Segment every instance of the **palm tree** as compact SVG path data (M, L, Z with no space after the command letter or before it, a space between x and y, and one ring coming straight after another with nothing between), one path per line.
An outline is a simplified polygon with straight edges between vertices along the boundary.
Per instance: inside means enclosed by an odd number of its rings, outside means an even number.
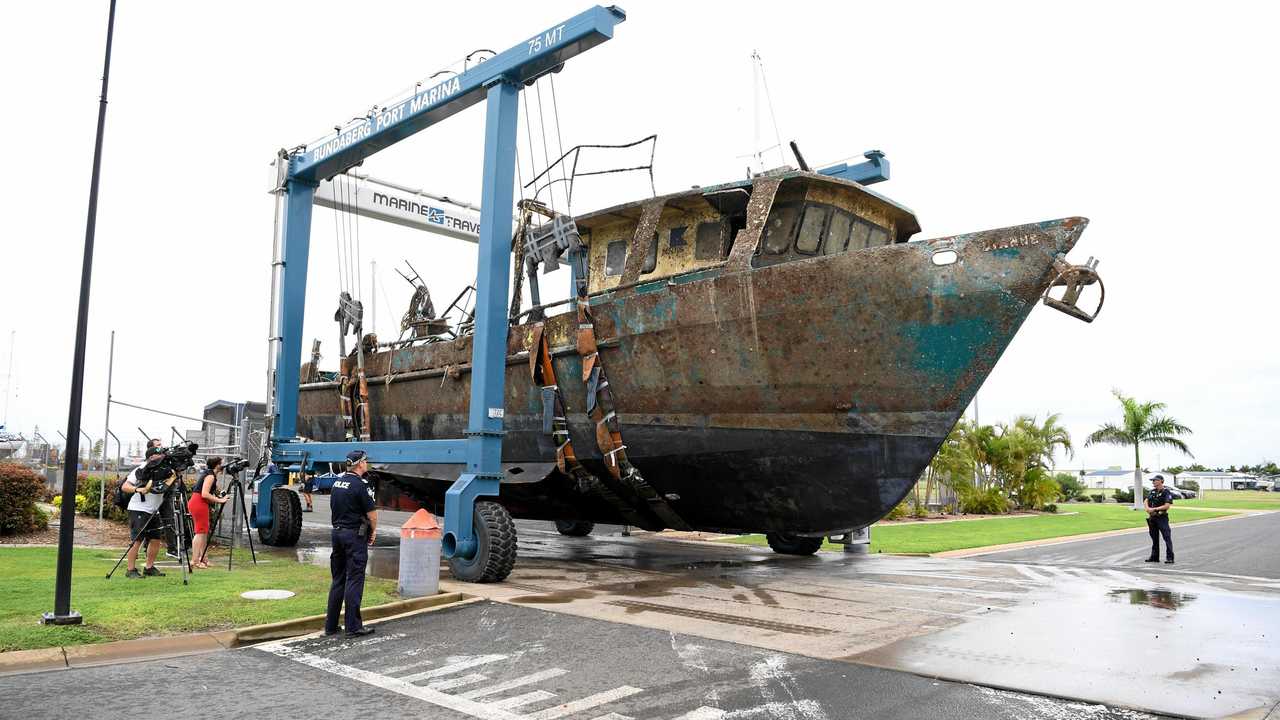
M1159 402L1139 402L1133 398L1124 396L1119 390L1113 390L1113 394L1120 401L1123 411L1123 419L1121 424L1108 423L1101 426L1087 438L1085 445L1106 444L1132 446L1135 454L1134 489L1134 509L1140 508L1142 501L1142 474L1139 447L1143 444L1168 446L1194 457L1186 445L1178 436L1192 433L1190 428L1163 414L1166 404Z

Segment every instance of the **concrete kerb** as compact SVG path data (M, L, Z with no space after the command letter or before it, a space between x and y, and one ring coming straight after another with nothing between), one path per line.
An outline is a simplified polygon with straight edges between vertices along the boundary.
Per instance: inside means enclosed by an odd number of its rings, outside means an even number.
M15 675L83 667L169 658L224 650L270 640L277 640L310 634L323 629L325 615L314 615L295 619L229 630L156 638L144 638L106 643L4 652L0 654L0 676ZM362 615L368 624L446 609L481 600L455 592L444 592L437 595L394 602L362 609Z
M1004 544L946 551L932 554L931 557L954 558L971 557L1017 549L1063 544L1107 537L1143 533L1148 533L1146 527L1137 527L1067 536L1062 536ZM1235 514L1221 517L1178 523L1173 527L1182 528L1233 520L1276 511L1238 510L1221 510Z

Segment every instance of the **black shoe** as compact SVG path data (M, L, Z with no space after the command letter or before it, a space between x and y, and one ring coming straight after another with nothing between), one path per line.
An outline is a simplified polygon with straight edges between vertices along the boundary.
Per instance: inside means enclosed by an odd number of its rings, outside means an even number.
M167 549L165 553L167 557L174 559L180 559L175 549Z
M1175 564L1175 562L1173 558L1168 558L1163 562L1166 564Z
M1159 562L1159 558L1157 557L1150 557L1145 560L1145 562L1152 563Z
M140 572L135 569L127 570L126 578L133 579L140 579L144 576Z
M352 639L357 638L372 634L376 631L376 627L363 627L358 630L350 631L345 634L345 638Z
M148 567L144 569L143 574L145 576L165 577L165 573L162 572L158 569L154 567Z
M302 511L307 513L314 512L313 508L309 507L307 507Z
M341 630L341 628L332 631L326 630L323 631L323 637L329 637L337 635Z

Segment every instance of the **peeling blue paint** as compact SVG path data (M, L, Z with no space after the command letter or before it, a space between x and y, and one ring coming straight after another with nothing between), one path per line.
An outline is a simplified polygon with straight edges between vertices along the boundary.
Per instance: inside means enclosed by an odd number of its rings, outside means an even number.
M960 319L952 322L936 324L922 323L904 323L900 331L902 336L909 341L903 347L911 354L901 360L904 364L924 373L944 376L940 379L943 384L954 384L976 361L980 348L988 346L997 330L987 318L979 316Z

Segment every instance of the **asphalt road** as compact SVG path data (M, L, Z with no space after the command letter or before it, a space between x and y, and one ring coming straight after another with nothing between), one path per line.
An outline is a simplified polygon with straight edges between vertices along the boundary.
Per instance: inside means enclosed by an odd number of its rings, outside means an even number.
M1276 551L1280 530L1280 512L1247 516L1226 521L1206 523L1189 527L1173 525L1172 535L1176 558L1176 565L1150 564L1143 562L1151 550L1147 533L1115 536L985 554L974 558L979 560L1102 568L1126 567L1227 574L1280 579L1280 552Z
M575 617L527 607L481 602L454 609L381 623L373 636L357 641L316 637L218 653L137 664L68 670L0 679L3 707L24 718L106 718L171 720L200 708L220 707L218 715L294 718L407 718L507 720L673 720L815 720L939 718L1022 719L1087 717L1095 720L1148 718L1141 713L940 681L901 672L811 658L647 628Z

